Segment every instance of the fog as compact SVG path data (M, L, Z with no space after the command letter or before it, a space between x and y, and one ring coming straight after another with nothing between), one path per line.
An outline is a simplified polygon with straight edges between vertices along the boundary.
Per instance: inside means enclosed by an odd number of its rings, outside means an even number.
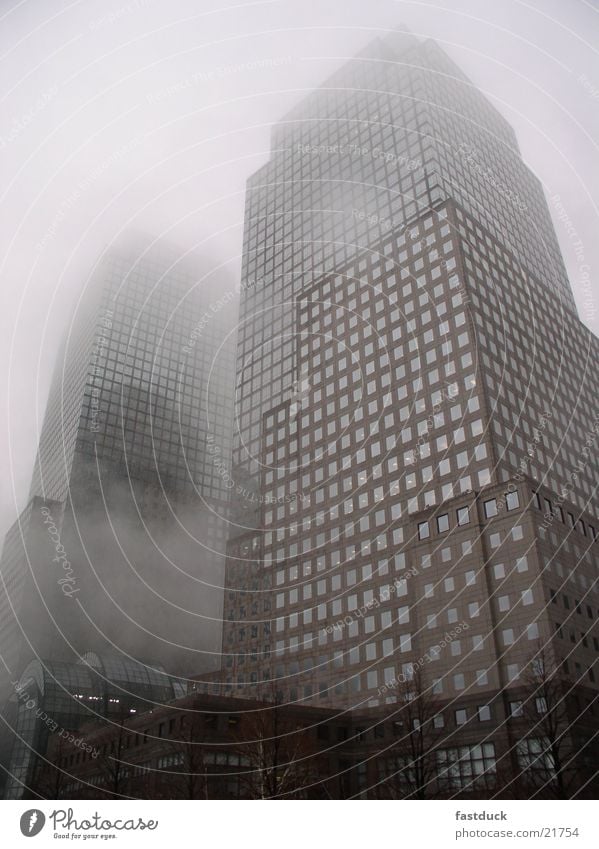
M2 487L0 499L0 529L3 534L25 502L54 359L75 296L99 253L125 229L140 228L198 250L238 279L242 244L245 179L268 158L270 126L374 36L403 24L420 37L434 37L515 126L524 158L543 182L548 196L561 199L550 203L582 320L598 331L597 296L590 291L599 257L596 237L598 182L593 138L599 134L599 71L596 49L598 29L596 4L576 1L496 2L443 1L436 3L348 0L310 4L293 0L236 3L142 0L76 3L31 1L1 4L0 55L3 105L0 130L3 176L0 208L2 311Z

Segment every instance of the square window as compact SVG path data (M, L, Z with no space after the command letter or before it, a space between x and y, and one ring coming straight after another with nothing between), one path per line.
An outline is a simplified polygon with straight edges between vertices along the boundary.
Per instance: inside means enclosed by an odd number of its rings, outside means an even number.
M470 522L469 507L465 506L457 510L457 519L458 525L465 525Z
M418 536L420 540L428 539L430 535L429 523L426 521L418 524Z
M495 498L488 500L484 502L484 510L486 518L490 518L497 515L497 502Z
M505 566L502 562L493 566L495 580L499 580L505 578Z
M506 506L507 510L513 510L519 508L519 500L518 491L513 491L515 492L510 492L506 494Z
M513 681L519 678L519 664L507 664L507 673L508 681Z
M409 607L405 606L397 608L397 624L405 624L409 622L410 614Z
M437 532L442 533L449 529L449 518L448 514L443 514L437 517Z
M376 688L378 684L378 674L376 670L372 670L367 672L367 688L372 689Z

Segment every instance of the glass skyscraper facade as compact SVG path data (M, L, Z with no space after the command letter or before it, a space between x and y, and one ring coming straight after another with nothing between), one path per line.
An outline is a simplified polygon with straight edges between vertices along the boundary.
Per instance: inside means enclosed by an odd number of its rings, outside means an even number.
M230 315L236 293L223 287L222 280L203 273L200 259L182 259L176 251L160 245L151 246L139 236L125 238L100 259L84 290L57 366L40 437L39 451L30 494L61 500L66 497L73 465L80 458L92 457L115 465L131 477L159 481L166 490L196 492L208 499L227 500L223 481L213 463L208 462L210 437L218 442L226 456L230 449L232 339L225 338L234 325Z
M138 234L127 234L103 253L85 282L54 371L30 493L31 503L7 538L1 572L8 581L3 591L4 629L2 646L16 662L16 673L35 654L68 660L90 647L100 651L121 650L138 659L161 662L179 672L215 667L219 655L228 494L221 471L230 454L232 433L236 293L223 274L210 272L201 257Z

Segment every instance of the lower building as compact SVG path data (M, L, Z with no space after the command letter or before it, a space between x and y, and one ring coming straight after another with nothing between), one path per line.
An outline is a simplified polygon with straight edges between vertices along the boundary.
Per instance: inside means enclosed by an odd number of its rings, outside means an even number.
M100 722L80 729L78 740L65 743L57 734L50 741L45 765L32 790L49 798L314 799L539 798L593 798L597 791L596 764L599 750L593 736L598 708L592 691L539 666L536 677L484 704L474 694L462 699L458 708L454 700L436 697L417 672L411 679L397 683L395 701L380 708L348 711L286 703L276 697L261 702L197 692L119 722Z
M81 744L64 747L56 737L48 748L48 764L35 789L37 793L60 782L60 798L177 798L181 799L336 798L350 794L353 769L344 751L346 742L351 736L351 717L337 715L329 709L310 708L191 693L186 697L120 723L100 723L81 732Z

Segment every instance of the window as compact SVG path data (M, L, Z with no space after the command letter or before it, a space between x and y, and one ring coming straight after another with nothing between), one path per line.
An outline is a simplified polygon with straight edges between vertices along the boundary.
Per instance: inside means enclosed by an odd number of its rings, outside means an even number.
M529 605L533 603L533 592L530 588L522 591L521 595L522 605L525 606Z
M427 520L418 524L418 536L420 540L423 540L429 538L430 534L429 524Z
M445 790L456 790L472 786L473 780L480 776L494 774L496 770L495 750L493 743L485 743L478 745L463 746L456 748L441 750L437 752L437 775L440 786ZM488 784L488 777L484 780Z
M555 764L550 750L549 741L545 738L528 738L518 742L516 749L519 766L523 768L541 772L553 776L555 773Z
M457 510L457 519L458 525L467 525L470 521L469 511L469 507L465 506Z
M486 670L477 670L475 674L476 685L483 686L488 684L488 674Z
M522 701L511 701L509 707L510 705L510 715L513 717L523 717L523 705Z
M455 711L455 719L456 725L462 725L466 723L468 719L467 710L465 709L459 709Z
M372 689L376 688L378 684L378 674L376 670L372 670L367 673L367 688Z
M402 634L399 638L399 652L411 651L411 634Z
M479 721L489 721L491 718L491 711L490 706L484 705L477 708L478 717Z
M497 509L497 502L495 498L488 500L484 502L484 510L486 518L490 518L496 516L498 512Z
M443 514L437 517L437 532L442 533L449 529L449 518L448 514Z
M508 492L506 496L506 507L508 511L516 509L519 507L519 500L518 491Z
M547 713L547 703L545 697L538 697L535 701L537 713L542 714Z

